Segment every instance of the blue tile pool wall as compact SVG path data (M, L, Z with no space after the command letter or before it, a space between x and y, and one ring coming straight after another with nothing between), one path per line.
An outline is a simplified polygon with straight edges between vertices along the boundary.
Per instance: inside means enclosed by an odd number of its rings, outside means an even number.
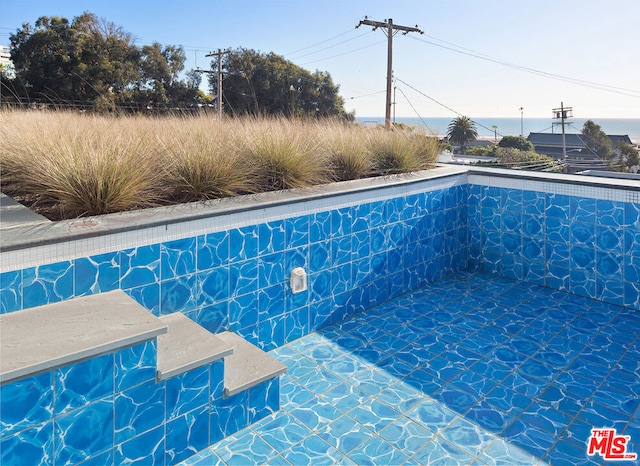
M268 381L232 397L223 398L223 360L213 363L161 382L155 380L156 342L150 342L4 385L0 389L0 464L76 464L87 461L97 464L120 464L134 460L139 464L172 464L194 454L209 445L279 410L279 378Z
M226 330L234 331L268 351L330 324L449 274L467 268L467 185L456 185L447 188L323 211L181 239L14 271L0 273L2 313L121 288L157 316L180 311L214 333ZM293 295L288 285L290 271L296 267L303 267L308 273L308 291Z
M231 329L268 350L454 272L472 267L640 310L640 204L472 184L464 185L304 214L216 232L0 273L0 304L2 313L120 288L158 316L180 310L212 332ZM156 385L150 372L140 371L133 355L126 364L115 352L112 366L101 358L89 363L99 368L66 368L33 378L27 391L14 383L2 387L2 463L31 463L30 458L58 458L58 463L92 459L99 463L121 462L125 458L144 458L144 463L177 461L277 409L277 385L261 386L226 400L202 393L219 393L220 386L196 371ZM292 296L287 283L290 270L300 265L309 272L309 290ZM95 436L71 434L90 421L99 427ZM97 373L114 380L112 385L86 382ZM161 408L155 402L164 396L168 402ZM11 404L19 392L25 401ZM74 376L62 374L83 374L74 385Z
M448 274L467 268L466 185L361 204L217 232L2 273L0 301L3 313L121 288L156 315L181 311L214 333L228 329L269 350ZM270 381L230 398L222 398L222 362L157 384L155 380L155 347L151 343L2 386L1 435L2 464L37 464L44 460L58 465L87 461L118 464L135 457L145 464L175 463L279 409L279 381ZM309 273L309 290L292 296L287 283L290 270L303 266Z
M468 188L469 267L529 282L618 305L640 310L640 204L517 189L470 184Z

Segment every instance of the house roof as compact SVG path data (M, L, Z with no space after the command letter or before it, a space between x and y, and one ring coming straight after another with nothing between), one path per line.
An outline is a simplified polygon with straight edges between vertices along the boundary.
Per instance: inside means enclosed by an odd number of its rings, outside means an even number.
M562 134L552 133L530 133L526 140L530 141L535 146L539 145L544 146L557 146L562 147ZM585 147L586 145L582 139L581 134L565 134L566 147Z
M533 145L552 146L558 146L562 147L562 134L556 133L529 133L528 139ZM582 134L570 133L565 135L565 138L567 147L571 146L574 147L586 147ZM631 141L628 135L607 135L615 148L620 142L631 144Z
M620 143L632 144L632 143L629 136L627 135L608 135L614 147L615 147Z
M530 133L526 139L534 145L536 152L555 157L561 157L563 154L562 146L563 148L562 134L554 133ZM571 133L565 135L565 143L568 157L574 157L587 159L600 158L597 154L587 147L582 134ZM632 144L628 135L608 135L614 148L621 142Z

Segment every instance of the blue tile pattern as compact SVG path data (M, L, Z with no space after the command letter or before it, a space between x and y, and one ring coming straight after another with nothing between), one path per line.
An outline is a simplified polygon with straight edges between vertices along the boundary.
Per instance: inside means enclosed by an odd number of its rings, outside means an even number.
M54 443L53 432L53 420L48 422L34 425L14 434L0 439L0 463L14 465L40 465L51 464L50 458L54 457L53 447Z
M4 385L0 389L0 457L2 464L78 464L84 462L92 464L174 464L204 449L207 445L277 412L280 407L280 387L278 379L269 380L231 398L223 398L224 360L191 370L165 381L157 381L155 377L155 362L156 342L152 341Z
M114 429L114 408L113 397L106 398L86 405L81 408L67 413L56 418L54 430L55 462L59 464L75 464L95 456L113 447Z
M74 297L74 265L72 261L68 261L28 268L22 271L22 282L23 302L24 308L34 307L45 304L57 302Z
M64 413L84 406L92 402L114 394L114 355L111 353L69 366L55 370L55 385L56 413Z
M3 385L0 389L0 437L5 436L23 429L28 426L46 421L52 416L54 405L54 389L52 373L45 373L18 381L12 384Z
M289 370L281 379L281 410L201 451L181 464L481 464L602 464L602 457L587 457L587 440L593 426L610 426L631 436L630 452L640 452L640 390L638 364L640 357L640 317L634 310L493 275L468 271L460 272L272 350L271 354L286 364ZM519 199L518 194L508 193L510 202Z
M221 365L159 384L154 383L154 344L142 345L2 387L2 462L37 463L35 458L111 463L136 456L141 464L178 461L240 429L246 437L224 439L226 452L233 451L230 441L256 451L254 458L277 464L313 462L364 463L373 456L384 462L500 463L546 461L563 464L584 444L590 425L611 423L620 431L638 438L638 324L630 309L640 310L640 204L469 184L360 204L197 236L0 273L0 314L120 288L157 316L179 310L214 333L231 329L259 346L281 356L291 369L281 385L262 385L230 399L221 398ZM265 439L258 431L262 416L275 423L280 401L297 425L274 447L278 432ZM309 291L292 296L287 283L291 268L303 265L309 273ZM243 459L209 451L200 460L232 464ZM100 436L78 433L84 423L104 427ZM466 270L488 272L490 277L466 273L452 281L439 279ZM170 422L172 435L159 437Z
M157 316L179 311L189 316L211 331L235 330L264 349L269 350L453 272L467 268L467 186L461 185L444 189L351 206L213 233L134 248L1 274L0 312L9 312L71 298L120 288ZM287 285L290 272L294 267L304 267L309 272L309 291L292 296ZM600 261L603 267L611 267L611 263L604 258ZM602 281L602 287L611 288L614 284Z
M469 185L468 211L470 266L475 269L556 289L618 305L640 309L640 276L637 265L640 261L638 247L638 204L512 189Z

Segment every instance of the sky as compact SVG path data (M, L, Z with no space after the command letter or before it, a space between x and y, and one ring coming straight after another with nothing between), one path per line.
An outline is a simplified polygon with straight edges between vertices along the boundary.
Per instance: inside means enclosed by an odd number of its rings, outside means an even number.
M395 34L393 38L393 66L395 79L395 116L400 117L519 117L551 118L551 110L562 105L572 107L574 118L640 118L640 26L640 0L226 0L22 0L3 3L0 13L0 45L10 45L9 35L26 22L33 24L40 16L62 16L70 19L87 11L114 23L133 35L138 46L159 42L164 45L182 45L187 55L186 69L209 68L210 59L204 54L221 49L244 47L266 53L273 52L310 71L327 71L338 86L348 111L355 111L357 117L384 117L387 61L387 38L381 29L356 25L367 16L371 20L383 22L391 18L394 24L420 28L424 33Z

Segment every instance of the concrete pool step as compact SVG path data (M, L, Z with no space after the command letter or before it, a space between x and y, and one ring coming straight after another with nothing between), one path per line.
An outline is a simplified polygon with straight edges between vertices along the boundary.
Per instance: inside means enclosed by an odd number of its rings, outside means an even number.
M158 337L158 380L164 380L220 359L224 359L224 396L229 397L241 392L280 375L286 371L286 366L234 333L228 331L217 334L213 334L188 318L181 313L177 312L159 318L167 327L167 333Z
M45 217L33 211L27 207L21 204L5 194L0 192L0 217L2 221L0 223L0 230L6 230L10 228L30 226L51 223L51 221Z
M228 344L193 321L180 312L176 312L159 318L167 327L168 332L157 337L157 381L165 380L201 366L208 364L229 356L233 353L233 348Z
M40 306L24 310L7 313L0 316L0 383L4 384L37 374L80 362L141 343L155 339L167 331L166 325L125 293L118 290L103 293Z
M282 363L234 333L226 331L216 335L219 339L225 342L233 348L233 353L225 359L224 390L224 395L228 397L253 387L261 383L274 378L286 372L287 367Z
M234 333L228 331L215 335L179 312L159 317L155 316L122 291L116 290L0 315L0 384L4 384L113 352L153 339L157 340L156 367L156 380L162 381L224 358L224 396L231 396L285 373L286 366Z

